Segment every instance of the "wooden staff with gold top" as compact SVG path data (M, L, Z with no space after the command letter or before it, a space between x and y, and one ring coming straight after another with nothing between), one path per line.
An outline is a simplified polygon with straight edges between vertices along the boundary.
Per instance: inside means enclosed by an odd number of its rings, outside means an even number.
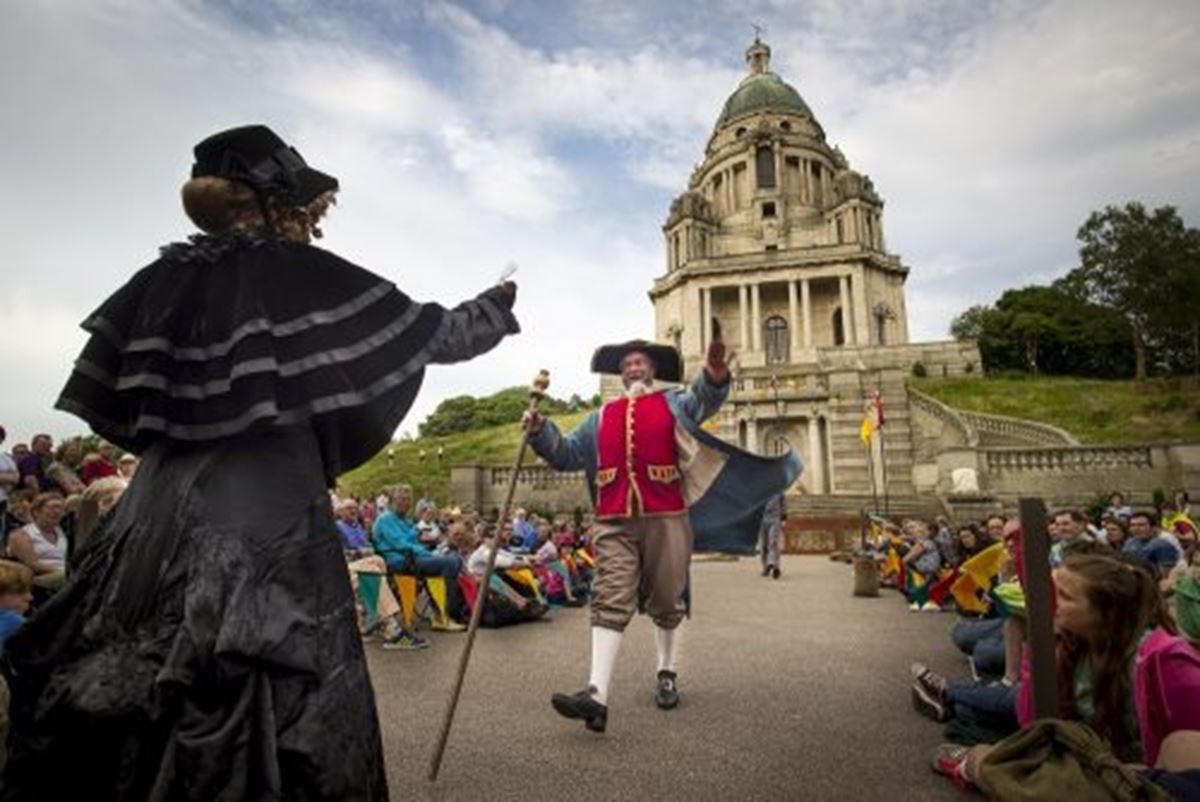
M500 545L498 536L489 553L485 570L480 582L455 680L431 763L428 777L430 781L436 781L450 732L476 635L481 618ZM522 436L510 476L508 486L497 524L500 532L509 514L523 460L528 446L529 432L527 427L523 427ZM549 371L541 370L532 382L529 394L529 413L535 413L550 384Z

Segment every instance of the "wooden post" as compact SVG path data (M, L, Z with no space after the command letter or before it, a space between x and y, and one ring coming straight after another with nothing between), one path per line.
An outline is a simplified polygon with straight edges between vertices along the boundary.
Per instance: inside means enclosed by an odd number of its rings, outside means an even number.
M1050 558L1050 545L1047 523L1047 509L1041 498L1020 498L1019 503L1019 515L1021 523L1024 588L1026 603L1027 629L1031 660L1032 691L1035 715L1038 719L1058 717L1058 699L1056 659L1056 644L1053 627L1052 598L1054 591L1051 579Z

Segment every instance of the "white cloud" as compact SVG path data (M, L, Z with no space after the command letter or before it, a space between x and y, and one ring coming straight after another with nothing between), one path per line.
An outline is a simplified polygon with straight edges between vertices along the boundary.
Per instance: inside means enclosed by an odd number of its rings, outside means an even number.
M166 242L188 232L176 198L195 140L221 127L260 119L280 129L314 162L342 178L342 201L328 224L328 247L395 280L414 297L453 303L490 284L508 259L519 261L521 336L469 365L433 369L406 427L410 429L446 394L485 392L526 381L539 366L554 371L556 392L589 394L596 385L585 364L595 344L651 332L652 310L644 294L663 263L659 227L670 195L684 188L724 100L744 74L741 57L752 19L766 25L777 71L796 86L854 167L871 175L884 198L887 243L911 266L908 306L914 339L943 338L951 316L1007 287L1053 277L1073 264L1075 230L1091 209L1132 199L1178 205L1193 226L1200 223L1200 10L1187 1L1149 4L1046 2L707 2L683 18L674 4L580 4L534 6L491 0L478 17L453 5L358 4L352 17L292 1L233 7L266 18L255 26L187 0L154 3L10 3L0 35L0 142L0 237L5 243L6 305L0 306L0 334L37 327L41 351L0 337L0 370L19 379L2 413L12 435L31 429L78 430L78 423L48 411L81 339L76 322Z

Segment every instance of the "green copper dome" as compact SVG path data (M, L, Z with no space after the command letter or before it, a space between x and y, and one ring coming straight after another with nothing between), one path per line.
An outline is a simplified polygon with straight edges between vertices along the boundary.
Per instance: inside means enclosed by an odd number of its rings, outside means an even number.
M748 75L728 98L717 122L718 128L732 120L751 113L767 109L785 111L812 116L809 108L796 90L771 71Z

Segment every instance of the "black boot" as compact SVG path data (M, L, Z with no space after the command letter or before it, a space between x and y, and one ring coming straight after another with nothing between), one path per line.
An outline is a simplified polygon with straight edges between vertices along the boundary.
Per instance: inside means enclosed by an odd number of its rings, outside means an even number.
M606 730L607 712L607 707L596 700L593 695L596 691L594 685L585 690L571 695L557 693L552 695L552 705L558 714L571 719L584 719L587 729L601 734Z
M677 675L674 671L660 670L657 675L657 687L655 697L656 704L660 709L669 710L678 706L680 699L676 684Z
M771 570L773 579L777 580L781 577L781 572L778 566L773 566Z

